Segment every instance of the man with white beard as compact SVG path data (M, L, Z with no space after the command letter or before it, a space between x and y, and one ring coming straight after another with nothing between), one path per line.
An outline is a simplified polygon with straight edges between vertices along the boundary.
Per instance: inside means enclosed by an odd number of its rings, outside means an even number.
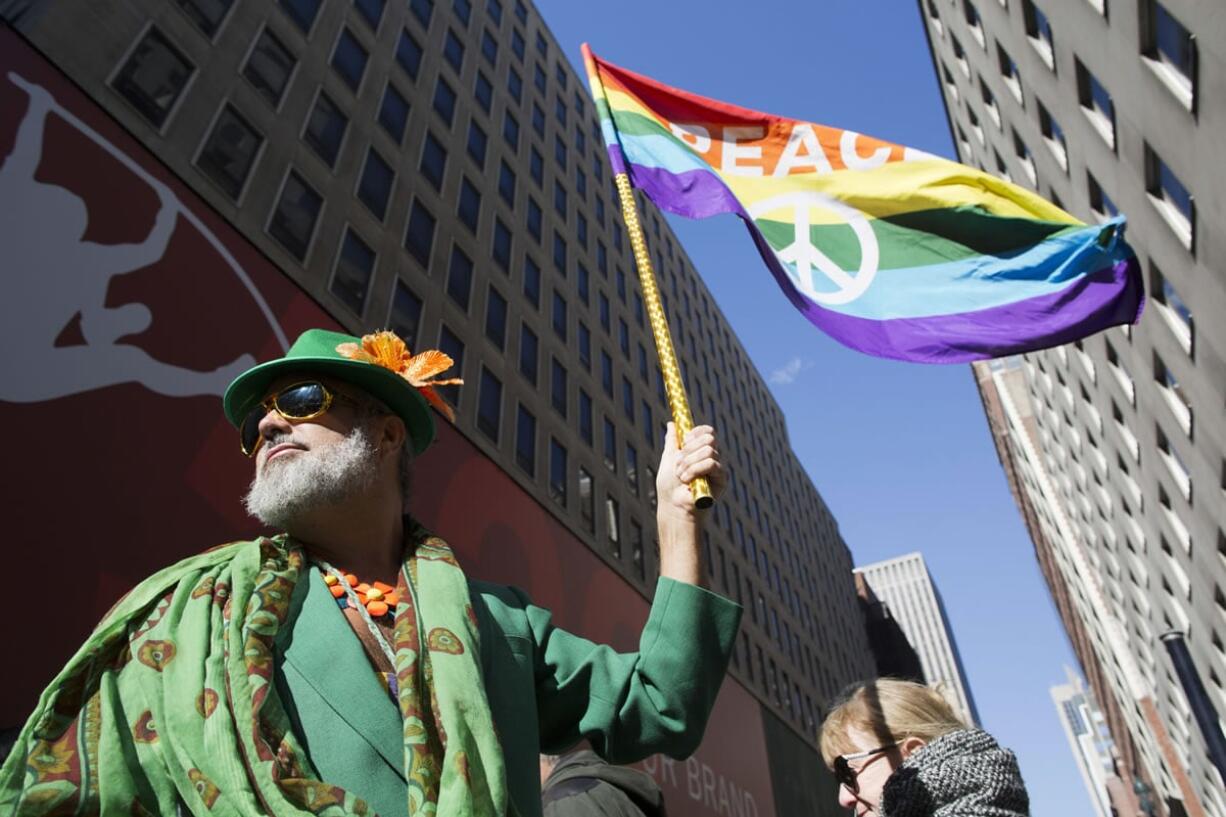
M303 815L406 815L410 817L540 817L538 753L558 754L583 739L610 762L628 763L658 751L682 758L698 745L732 652L740 607L699 587L701 518L687 485L706 476L718 495L725 481L712 429L700 425L677 447L671 426L657 477L661 577L637 653L620 654L553 626L549 614L513 588L467 580L449 547L409 516L410 468L434 437L432 405L451 415L433 389L459 381L432 379L453 365L441 352L412 353L389 331L358 338L310 329L281 358L252 368L230 384L224 408L256 470L245 504L252 516L285 533L218 547L156 573L119 602L45 693L0 772L0 813Z

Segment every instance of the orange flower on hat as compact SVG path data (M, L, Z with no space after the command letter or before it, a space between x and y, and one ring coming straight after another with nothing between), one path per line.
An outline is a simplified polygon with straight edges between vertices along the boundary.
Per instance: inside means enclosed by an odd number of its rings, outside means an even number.
M412 356L405 342L393 332L385 330L363 336L360 344L344 343L337 346L336 352L346 358L376 365L398 374L418 390L427 401L441 411L448 420L454 422L454 410L436 393L435 386L460 385L464 381L459 378L435 380L429 379L452 367L455 363L449 355L436 350L428 350Z

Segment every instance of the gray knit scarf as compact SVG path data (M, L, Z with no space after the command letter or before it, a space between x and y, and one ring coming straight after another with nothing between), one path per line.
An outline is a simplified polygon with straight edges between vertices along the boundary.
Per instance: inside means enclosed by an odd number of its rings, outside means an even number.
M907 758L889 778L882 790L881 817L1029 817L1028 797L1014 753L1003 748L987 733L975 728L945 734L935 739Z

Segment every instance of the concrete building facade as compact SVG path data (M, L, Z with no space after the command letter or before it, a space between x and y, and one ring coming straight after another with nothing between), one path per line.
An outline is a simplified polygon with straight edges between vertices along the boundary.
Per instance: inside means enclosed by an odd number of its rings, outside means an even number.
M966 722L977 725L980 721L971 691L939 593L929 573L922 555L918 552L856 568L856 572L867 584L875 596L886 604L912 647L919 656L924 678L928 684L940 690Z
M319 0L141 0L85 4L61 0L11 0L0 5L7 22L338 320L356 334L390 326L416 348L439 348L455 359L466 386L443 390L457 412L456 426L610 566L647 596L658 572L654 531L655 471L668 410L617 199L586 84L570 63L578 48L557 43L538 11L524 0L323 2ZM747 608L731 673L811 747L824 706L839 688L874 671L850 576L852 560L832 515L792 452L781 411L660 213L639 203L696 420L717 426L732 485L713 513L705 548L708 584Z
M1137 698L1116 685L1137 744L1150 758L1155 782L1170 809L1226 815L1225 784L1206 756L1205 744L1157 637L1167 630L1182 631L1219 717L1226 709L1226 496L1221 492L1226 465L1226 330L1217 318L1226 313L1226 167L1212 159L1226 121L1226 33L1220 4L1184 0L924 0L919 4L960 159L1032 189L1088 222L1126 214L1128 239L1142 261L1149 303L1138 325L1108 331L1071 345L1025 356L1021 369L1035 409L1036 452L1088 567L1075 581L1095 580L1105 601L1091 615L1110 616L1148 697L1178 759L1167 764L1159 736L1142 734L1149 719L1134 711Z

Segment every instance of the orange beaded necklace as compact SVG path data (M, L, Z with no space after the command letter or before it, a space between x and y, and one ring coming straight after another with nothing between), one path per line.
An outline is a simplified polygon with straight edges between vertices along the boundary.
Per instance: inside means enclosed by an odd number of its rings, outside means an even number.
M346 585L352 590L358 601L372 618L378 619L393 613L400 600L393 587L383 582L378 581L371 583L361 582L356 574L346 572L342 573L330 571L323 573L323 578L333 597L339 600L346 595Z

